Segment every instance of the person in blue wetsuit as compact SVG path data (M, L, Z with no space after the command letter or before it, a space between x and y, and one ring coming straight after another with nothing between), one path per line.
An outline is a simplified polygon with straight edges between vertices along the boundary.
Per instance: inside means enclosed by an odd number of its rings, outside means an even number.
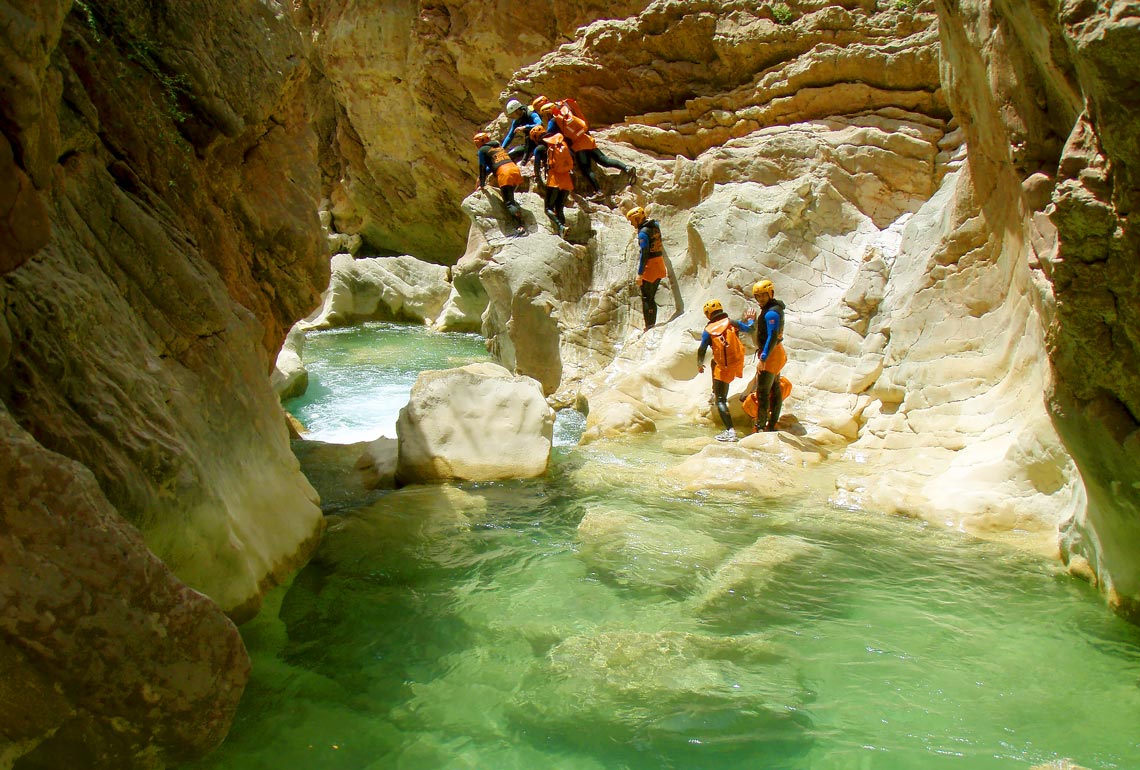
M774 297L774 283L770 280L760 280L753 285L752 294L761 307L760 322L756 327L757 363L756 367L755 392L757 399L757 414L753 427L755 432L766 431L775 431L782 409L783 393L780 381L780 372L788 360L783 345L785 303Z
M505 109L506 114L512 121L500 143L502 147L507 148L511 159L525 166L530 160L535 149L535 144L530 136L531 129L542 124L542 117L529 106L523 104L516 99L512 99L507 102ZM524 144L513 147L510 146L513 141L521 136Z

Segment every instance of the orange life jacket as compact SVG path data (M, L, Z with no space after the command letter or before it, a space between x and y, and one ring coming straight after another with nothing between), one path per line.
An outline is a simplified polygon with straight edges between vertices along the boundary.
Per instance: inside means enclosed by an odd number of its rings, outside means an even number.
M581 115L576 103L571 97L556 103L555 110L553 114L554 119L559 128L575 151L593 149L596 145L589 133L589 125Z
M714 378L723 382L728 382L742 375L745 352L736 328L731 319L726 316L708 324L705 330L709 335L714 367L713 372Z

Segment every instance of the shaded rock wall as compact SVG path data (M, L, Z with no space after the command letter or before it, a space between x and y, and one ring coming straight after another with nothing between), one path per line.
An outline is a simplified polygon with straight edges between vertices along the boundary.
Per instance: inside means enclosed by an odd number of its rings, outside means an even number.
M1114 607L1140 620L1140 490L1134 482L1140 475L1140 303L1140 283L1135 266L1140 241L1129 220L1140 199L1137 176L1140 153L1136 87L1140 78L1132 62L1140 45L1140 4L1133 2L963 2L940 2L948 70L962 114L970 114L971 166L1005 188L995 193L989 209L1005 206L1009 218L1025 220L1039 246L1040 267L1050 282L1056 307L1047 331L1048 351L1054 374L1048 394L1050 413L1084 480L1089 504L1065 527L1065 556L1079 571L1090 563Z
M469 137L499 115L506 100L502 90L517 68L532 62L571 37L580 25L606 15L624 16L642 9L649 0L538 2L534 0L447 0L441 2L418 0L378 3L355 0L306 0L300 4L299 26L311 28L317 64L329 82L339 107L330 160L325 166L336 230L361 234L367 242L366 253L408 254L444 264L454 264L463 252L468 224L458 204L476 182L475 152Z
M299 471L267 373L288 327L315 307L328 275L327 255L317 216L320 184L313 116L327 108L313 92L302 40L276 3L198 3L191 14L163 4L109 0L102 2L0 2L0 255L0 473L5 491L0 587L4 682L23 682L34 696L0 698L4 764L25 753L27 767L154 767L202 753L224 737L249 669L240 640L222 611L240 619L257 610L261 593L306 559L322 528L314 493Z

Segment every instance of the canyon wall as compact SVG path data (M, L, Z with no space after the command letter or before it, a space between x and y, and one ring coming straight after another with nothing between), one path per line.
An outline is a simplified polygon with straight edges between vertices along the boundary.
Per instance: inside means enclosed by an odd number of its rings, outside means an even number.
M1136 166L1140 161L1137 71L1131 64L1140 44L1140 2L1037 1L939 1L946 81L957 102L970 143L970 162L976 177L993 181L983 207L1000 222L1021 222L1036 246L1036 260L1049 282L1055 305L1047 330L1048 352L1054 373L1047 393L1050 416L1081 472L1088 502L1065 526L1062 541L1067 561L1098 579L1111 604L1127 616L1140 620L1140 401L1140 302L1140 279L1135 268L1140 241L1129 223L1133 207L1140 201Z
M4 490L0 536L0 645L5 697L0 698L0 766L41 767L155 767L203 753L225 737L250 666L233 622L255 613L262 593L306 560L322 530L316 497L290 451L285 424L266 375L288 327L315 307L328 275L327 252L316 213L321 194L315 117L327 108L313 88L302 37L276 3L196 3L192 13L162 4L117 0L110 2L0 2L0 239L0 482Z
M796 388L789 418L847 460L833 497L834 503L910 515L988 537L1010 537L1065 560L1072 571L1101 584L1115 608L1134 614L1136 554L1134 398L1134 278L1122 268L1127 245L1129 113L1108 95L1110 50L1128 51L1134 4L1048 3L797 3L779 20L768 5L662 2L630 18L602 21L518 74L510 89L521 94L575 95L598 124L605 151L639 168L640 184L628 191L610 179L606 202L576 199L567 242L550 236L537 196L522 194L535 233L522 242L506 238L498 201L474 195L464 204L474 224L467 252L455 268L456 286L479 286L467 297L500 359L543 382L555 402L590 409L587 440L653 428L657 422L708 416L706 379L696 377L693 353L704 301L715 296L737 317L744 309L751 281L771 277L788 308L789 374ZM646 206L662 227L671 272L657 301L666 324L642 336L632 284L633 232L621 215L634 205Z

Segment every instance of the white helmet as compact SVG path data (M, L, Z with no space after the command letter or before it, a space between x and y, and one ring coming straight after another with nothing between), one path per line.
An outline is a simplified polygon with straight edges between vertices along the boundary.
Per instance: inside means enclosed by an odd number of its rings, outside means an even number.
M511 98L507 103L505 108L505 112L508 116L522 109L523 105L516 99Z

